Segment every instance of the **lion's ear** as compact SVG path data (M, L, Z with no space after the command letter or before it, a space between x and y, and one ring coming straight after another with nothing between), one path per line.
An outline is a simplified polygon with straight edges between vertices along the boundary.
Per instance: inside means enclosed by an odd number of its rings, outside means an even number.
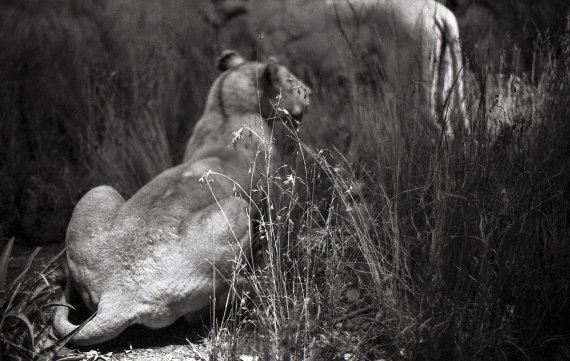
M237 51L231 50L226 50L217 58L217 68L222 72L242 64L246 61Z
M271 56L268 60L263 74L268 83L275 85L275 84L279 85L280 84L279 73L279 67L280 67L276 59L272 57Z

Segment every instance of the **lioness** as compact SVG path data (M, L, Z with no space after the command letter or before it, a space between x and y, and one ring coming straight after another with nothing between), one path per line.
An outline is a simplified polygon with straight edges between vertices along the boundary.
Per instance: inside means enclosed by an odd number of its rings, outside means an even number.
M331 0L317 1L295 0L282 1L274 0L249 0L255 3L250 7L262 15L251 20L256 33L264 33L272 52L281 51L312 71L320 84L327 86L327 82L342 74L358 74L358 67L365 71L360 82L383 80L380 86L384 93L398 99L409 97L417 103L419 110L427 115L451 137L455 128L462 130L470 127L465 108L463 82L463 68L459 30L456 18L450 10L436 0ZM458 124L447 124L452 118L457 118ZM332 82L332 90L340 86Z
M250 246L248 201L235 195L236 189L246 196L260 179L260 171L255 169L258 151L275 153L272 149L271 128L278 125L274 117L280 113L301 116L307 104L309 89L284 67L273 60L263 63L246 61L236 52L225 52L218 62L218 68L223 71L211 87L204 112L196 125L187 147L184 163L165 171L149 182L127 201L112 187L102 186L92 189L77 204L68 227L66 236L69 277L66 293L73 287L78 290L85 304L97 314L69 341L79 345L92 345L114 338L129 325L142 324L151 328L165 327L180 317L191 319L209 307L211 296L227 291L228 285L224 281L232 271L232 260L246 251ZM77 328L68 319L68 308L61 306L56 309L54 327L61 337ZM251 133L257 134L230 144L240 136Z

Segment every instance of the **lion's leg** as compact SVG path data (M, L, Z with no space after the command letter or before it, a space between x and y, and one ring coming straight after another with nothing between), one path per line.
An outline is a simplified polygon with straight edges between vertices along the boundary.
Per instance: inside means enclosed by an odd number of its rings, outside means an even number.
M102 282L99 278L103 273L100 268L105 267L106 263L100 261L105 255L106 233L115 217L119 208L125 201L114 188L107 186L101 186L92 189L77 203L67 229L66 241L67 247L68 279L64 295L61 302L69 303L69 295L72 285L76 287L87 307L92 310L98 309L94 318L85 325L70 341L81 346L98 343L114 337L130 324L131 320L121 319L124 315L115 315L113 307L107 307L101 302L102 292ZM55 311L54 324L56 330L60 336L64 336L77 327L68 321L69 308L61 306L57 306Z
M466 114L464 98L463 69L459 29L456 18L451 11L443 6L440 6L436 19L441 34L442 44L440 54L441 62L439 72L440 83L438 93L438 108L444 110L444 114L451 120L460 122L460 124L448 124L447 131L450 133L458 128L468 130L469 124Z
M97 246L98 236L107 231L111 223L114 219L119 208L125 201L123 197L113 188L109 186L99 186L91 190L84 196L81 199L76 206L67 229L66 242L68 249L68 255L70 250L74 245L79 244L83 247ZM86 250L76 250L83 254ZM72 253L77 249L71 249Z
M455 113L459 117L465 132L469 133L471 129L470 121L466 109L464 89L464 65L462 59L462 55L459 30L457 22L452 13L447 26L450 39L450 51L452 67L453 85L453 105L455 109Z
M120 295L106 295L101 300L97 312L70 340L71 343L84 346L98 344L111 339L117 336L125 329L134 322L135 317L130 310L122 310L117 300ZM72 324L68 319L68 307L58 306L55 313L54 320L54 326L59 336L64 337L77 329L78 325ZM66 296L70 290L66 289ZM64 296L61 301L66 301Z
M216 298L207 306L197 312L192 312L187 314L183 316L186 323L192 324L196 323L200 321L207 320L212 314L212 305L214 305L214 313L221 311L226 308L227 305L231 305L231 300L230 298L235 291L232 286L216 295Z
M250 244L250 220L246 212L248 204L245 200L231 196L219 200L205 209L194 222L198 220L198 229L202 229L211 241L213 246L208 257L215 268L214 277L209 273L207 278L212 282L206 288L210 294L210 302L201 309L184 315L184 319L189 323L194 323L209 318L213 309L214 313L223 310L227 305L232 293L239 289L244 282L233 278L235 268L240 266L231 259L242 259L249 256Z
M207 306L196 312L189 313L183 316L185 322L192 324L209 319L213 314L220 312L228 306L232 306L236 297L240 299L246 290L248 290L246 286L247 282L244 277L238 276L231 281L227 280L218 280L218 282L224 282L230 285L225 287L216 286L216 295ZM246 234L238 243L242 245L248 244L250 240L249 234Z
M112 249L110 243L115 241L107 238L106 234L116 215L121 205L125 202L123 198L114 188L107 186L99 186L89 191L78 203L75 208L67 230L66 238L67 252L67 260L71 279L89 308L95 309L102 292L100 288L104 280L100 280L101 275L106 274L106 262L100 262L102 258L113 256L108 254Z
M103 274L99 268L104 267L101 261L101 257L105 257L105 234L124 200L116 190L107 186L100 186L89 191L78 203L75 208L67 230L66 241L67 248L68 278L65 293L61 301L68 303L71 287L76 287L87 307L92 310L97 309L102 293L102 285L98 277ZM54 324L61 337L75 327L68 320L68 307L58 306L56 310Z

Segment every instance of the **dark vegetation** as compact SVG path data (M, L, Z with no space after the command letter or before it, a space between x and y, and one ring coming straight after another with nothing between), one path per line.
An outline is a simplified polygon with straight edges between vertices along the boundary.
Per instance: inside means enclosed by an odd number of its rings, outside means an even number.
M210 46L209 30L199 14L181 1L163 5L158 1L139 6L135 2L119 1L108 4L100 1L3 1L0 26L3 48L0 61L2 82L0 135L2 146L0 155L2 236L17 235L19 239L37 243L61 241L74 204L85 191L98 184L111 183L128 196L158 172L173 164L173 159L180 159L181 145L187 138L193 122L199 115L210 84L215 75L213 64L217 51Z
M289 181L273 180L280 189L273 213L263 220L266 242L263 267L241 271L255 291L241 317L242 322L223 321L212 328L210 342L214 359L233 359L242 336L253 331L256 351L265 359L361 360L365 359L448 360L533 360L570 358L570 329L564 315L570 314L570 34L567 10L562 3L504 1L498 4L479 3L481 13L507 19L481 30L472 18L464 18L467 102L473 125L472 135L447 142L417 117L415 105L389 101L359 83L358 65L347 77L342 89L316 84L314 106L299 136L314 143L310 149L299 139L298 166L284 169ZM1 0L0 5L0 185L0 237L27 244L61 242L75 202L93 186L109 183L127 197L160 171L180 161L184 143L202 109L209 86L217 74L213 61L224 45L249 46L249 54L263 53L265 40L253 38L239 44L226 35L245 20L242 16L218 31L204 17L201 2L116 0L110 1ZM3 282L7 260L0 260L1 352L26 359L32 355L15 351L19 346L36 350L50 316L44 295L50 290L32 276L26 284ZM460 17L471 11L459 0L455 10ZM477 40L489 30L505 38ZM240 28L244 37L253 30Z

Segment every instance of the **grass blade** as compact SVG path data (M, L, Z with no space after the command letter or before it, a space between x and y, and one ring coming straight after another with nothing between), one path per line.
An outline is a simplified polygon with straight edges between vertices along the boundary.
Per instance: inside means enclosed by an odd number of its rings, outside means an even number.
M12 282L8 288L8 289L12 289L28 272L32 265L35 258L41 249L41 247L37 247L28 258L26 265L24 269L18 277Z
M6 315L6 318L15 318L20 321L26 326L26 330L29 336L31 344L31 346L30 350L34 350L35 348L35 344L33 326L26 315L20 312L18 313L10 313Z
M76 334L89 322L95 317L97 313L95 312L75 329L68 334L62 337L53 344L44 350L43 351L48 358L49 359L53 358L67 343L72 337ZM68 305L62 305L71 308L74 308Z
M63 254L65 254L65 253L67 249L65 246L58 254L51 259L43 269L41 273L44 274L48 273L48 271Z
M8 268L9 260L12 250L14 242L14 238L12 237L4 249L0 258L0 290L5 290L7 277L7 272Z

